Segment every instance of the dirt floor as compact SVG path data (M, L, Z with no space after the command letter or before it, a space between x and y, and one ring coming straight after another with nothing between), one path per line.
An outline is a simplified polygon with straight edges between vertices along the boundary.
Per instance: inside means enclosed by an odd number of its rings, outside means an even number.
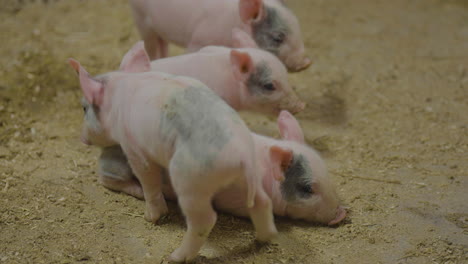
M315 63L307 71L289 75L299 94L308 104L306 111L298 115L308 142L323 154L344 204L350 208L350 214L344 223L334 228L277 218L280 236L270 245L255 244L250 221L222 213L197 263L468 263L468 0L292 0L287 1L300 20L307 49ZM67 57L75 57L94 74L116 69L122 56L138 39L126 0L62 1L0 0L0 263L166 263L166 257L180 242L186 226L176 204L170 203L170 214L156 227L143 219L144 202L129 196L107 190L97 182L96 167L98 149L83 145L79 140L82 112L77 78L66 62ZM244 114L254 131L273 136L279 135L273 118ZM180 49L171 47L171 54L181 53Z

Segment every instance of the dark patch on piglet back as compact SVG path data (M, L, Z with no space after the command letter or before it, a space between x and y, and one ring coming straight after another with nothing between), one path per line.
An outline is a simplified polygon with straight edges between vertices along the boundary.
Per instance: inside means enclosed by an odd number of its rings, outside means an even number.
M205 164L205 166L210 166L224 146L232 138L232 133L228 128L228 123L236 120L232 120L238 118L236 113L229 107L216 95L210 90L197 87L189 87L180 92L174 94L163 109L161 122L162 136L169 137L176 135L178 139L182 141L191 157Z
M311 184L312 182L312 171L307 160L303 157L305 156L298 154L300 155L294 155L292 163L284 173L285 179L281 184L281 192L286 201L295 201L299 199L306 199L313 195Z

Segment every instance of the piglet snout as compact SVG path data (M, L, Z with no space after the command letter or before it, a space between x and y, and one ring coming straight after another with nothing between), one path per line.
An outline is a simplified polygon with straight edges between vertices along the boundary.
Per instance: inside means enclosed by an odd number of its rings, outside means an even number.
M309 58L307 57L303 59L302 67L301 65L298 70L304 70L308 68L312 63L312 60Z
M306 104L304 102L300 101L297 105L292 112L294 114L298 113L304 110L306 106Z
M346 216L346 210L341 206L340 205L337 209L337 211L335 219L331 220L328 224L330 226L335 225L341 222Z
M304 57L300 63L298 63L293 66L288 66L288 71L291 72L298 72L302 71L306 69L312 64L312 60L310 58L306 57Z
M86 137L82 136L81 137L81 142L85 144L86 145L92 145L92 144Z
M299 99L294 93L293 95L291 95L285 99L280 103L279 108L281 110L288 110L290 113L295 114L296 114L304 110L306 106L306 104Z

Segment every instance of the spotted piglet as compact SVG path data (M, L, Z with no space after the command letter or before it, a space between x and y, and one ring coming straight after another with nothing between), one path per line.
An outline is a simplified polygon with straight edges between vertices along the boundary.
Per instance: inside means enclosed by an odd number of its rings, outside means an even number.
M324 162L315 150L308 146L305 142L302 130L296 119L288 111L282 111L278 118L278 125L281 136L280 140L252 133L259 161L258 166L272 169L269 173L260 175L264 189L272 200L274 213L276 215L313 222L334 225L342 221L346 216L346 210L341 206L333 184L328 177L326 167ZM248 211L244 204L243 194L248 190L244 187L231 185L220 192L215 198L215 206L221 210L241 216L248 216ZM272 148L276 149L275 155L264 155ZM271 164L281 162L281 167L271 167Z
M286 69L277 57L266 51L256 48L256 45L247 34L241 31L233 31L233 37L236 41L235 49L217 46L208 46L197 52L178 56L155 60L151 62L151 70L195 78L205 84L236 110L247 110L276 115L282 110L287 110L293 113L303 111L305 105L297 96L289 83Z
M287 67L291 71L300 71L308 67L311 63L310 59L305 57L304 46L298 21L294 14L286 7L282 0L200 0L196 1L176 0L155 0L151 1L143 0L130 0L135 22L151 59L168 57L168 41L180 46L185 47L190 51L196 51L205 46L216 45L233 47L233 40L231 36L231 29L242 30L252 37L260 48L275 54Z
M70 59L71 66L77 71L87 107L82 136L82 142L102 147L121 146L131 168L141 185L146 206L145 217L148 221L155 222L163 215L167 213L167 206L163 195L162 170L168 170L169 179L187 223L187 231L180 246L171 254L170 259L178 262L192 260L201 248L216 221L216 214L212 207L212 199L217 192L230 185L243 186L246 190L246 206L256 230L258 241L269 241L277 232L273 220L271 201L263 189L258 174L267 173L257 165L257 156L252 135L237 113L202 83L193 79L154 72L150 72L150 62L142 46L122 61L122 71L112 72L97 76L92 78L77 61ZM279 150L272 147L268 155L275 156ZM275 165L280 167L281 161Z

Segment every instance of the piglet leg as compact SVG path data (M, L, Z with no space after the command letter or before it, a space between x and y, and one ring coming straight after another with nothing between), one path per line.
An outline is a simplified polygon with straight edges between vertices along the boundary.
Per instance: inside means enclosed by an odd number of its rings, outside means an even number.
M168 57L169 53L168 45L169 45L167 41L166 41L160 37L158 37L159 54L159 58L164 58Z
M124 148L124 151L127 156L131 168L141 184L143 190L146 207L145 218L148 222L156 223L161 216L167 214L168 210L162 190L162 169L157 163L149 163L142 157Z
M161 57L159 43L159 37L153 32L151 32L144 35L143 38L145 46L145 50L146 50L148 55L151 60L159 59Z
M253 207L249 209L249 213L254 226L257 233L256 236L257 240L262 242L266 242L272 239L277 233L276 227L274 223L274 219L272 209L272 204L270 199L266 193L264 192L263 188L257 188L256 193L254 205Z
M170 257L170 261L179 262L189 261L196 257L203 244L204 244L216 221L217 215L213 209L211 203L211 197L207 196L203 193L194 193L192 194L185 194L178 197L179 204L186 218L187 226L187 230L183 238L181 246L174 251Z
M204 29L198 29L193 32L192 35L191 39L188 44L186 50L187 53L191 53L195 52L199 50L206 45L203 45L204 39L207 39L204 37L209 37L211 36L206 36L206 34L211 34Z
M136 22L140 35L144 42L146 52L151 60L158 59L159 57L159 38L156 32L153 31L152 28L147 25L144 20L138 19L137 18ZM139 14L135 12L134 16L139 16Z

